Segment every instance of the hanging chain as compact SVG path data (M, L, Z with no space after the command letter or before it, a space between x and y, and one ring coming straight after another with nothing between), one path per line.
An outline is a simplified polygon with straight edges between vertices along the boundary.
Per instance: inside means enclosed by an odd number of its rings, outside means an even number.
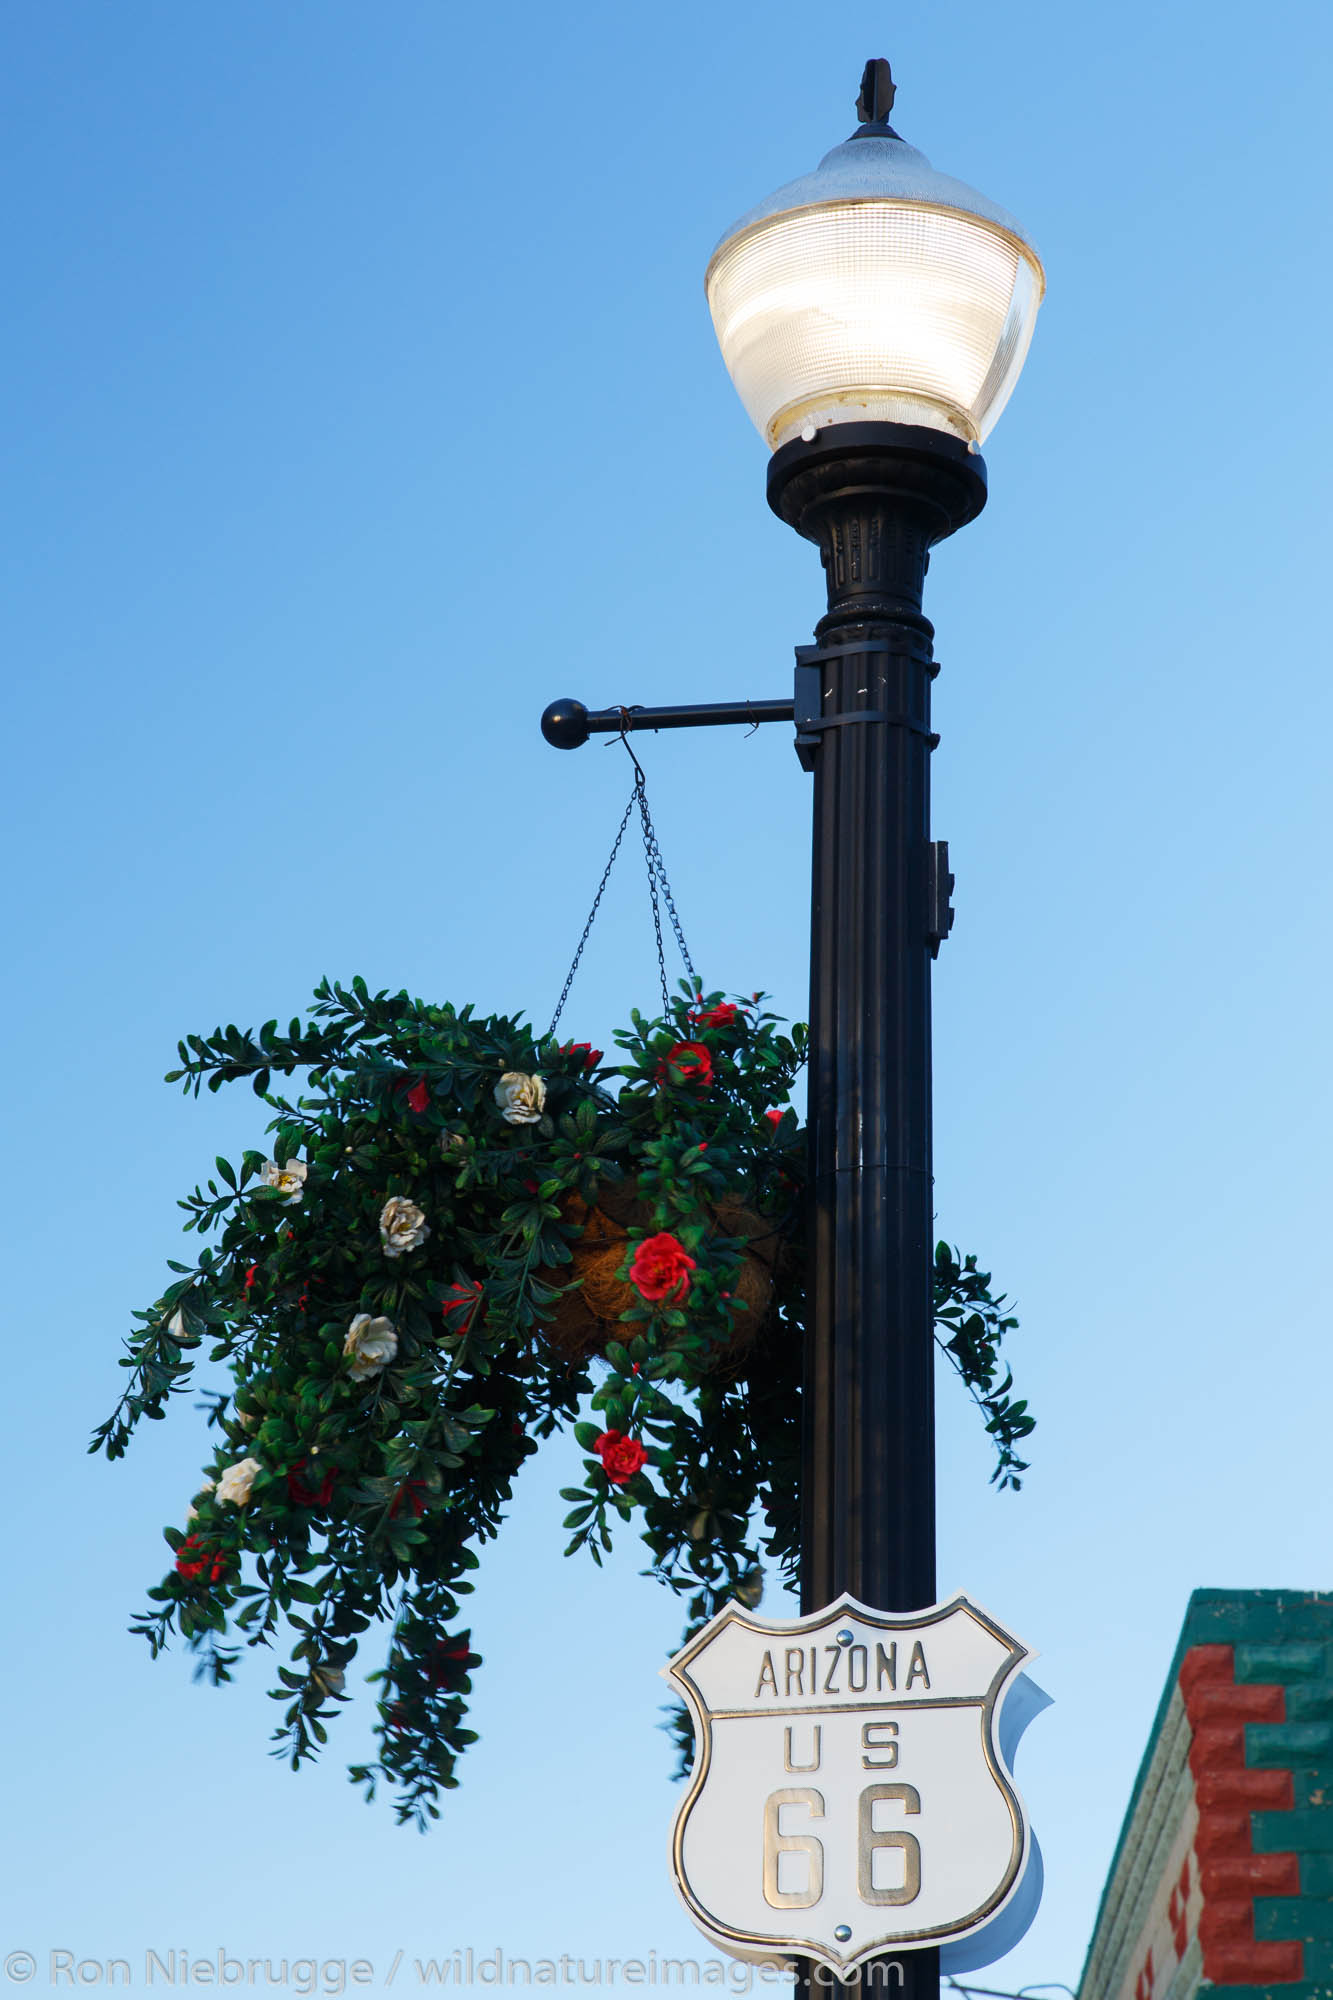
M606 865L550 1024L546 1038L553 1036L562 1013L576 974L624 835L638 798L638 783L626 807Z
M666 970L659 897L665 902L673 932L691 982L698 986L697 974L688 950L648 804L645 775L628 742L626 730L622 727L620 738L635 768L634 788L622 818L547 1033L549 1040L558 1025L632 814L637 806L640 818L647 869L664 1015L670 1011L670 996Z
M650 835L651 821L640 787L636 784L635 799L639 805L647 866L649 895L654 927L664 1016L669 1012L670 1002L660 914L657 874Z
M670 1006L663 948L658 900L659 884L682 960L692 983L697 984L697 976L685 939L648 805L642 771L638 772L636 791L642 826L657 944L664 1013L668 1011Z

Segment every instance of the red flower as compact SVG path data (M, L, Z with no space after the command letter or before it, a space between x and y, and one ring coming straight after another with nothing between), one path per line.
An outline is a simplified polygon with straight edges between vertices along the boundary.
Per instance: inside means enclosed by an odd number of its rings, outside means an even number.
M724 1028L734 1026L742 1011L736 1003L720 1002L710 1008L697 1012L691 1016L693 1023L701 1028Z
M225 1572L226 1558L223 1552L204 1542L199 1536L190 1535L182 1544L175 1557L175 1569L186 1581L195 1581L206 1575L206 1582L216 1583Z
M423 1114L429 1109L430 1093L426 1080L422 1078L407 1092L406 1101L410 1108L417 1114Z
M608 1480L612 1485L624 1486L640 1471L647 1460L647 1453L639 1441L614 1430L608 1430L600 1435L595 1444L595 1450L600 1458Z
M660 1083L671 1082L685 1083L705 1087L712 1081L713 1063L711 1054L705 1046L696 1042L677 1042L658 1063L657 1078Z
M441 1640L430 1650L428 1672L431 1683L436 1686L455 1686L466 1675L468 1666L479 1658L471 1652L467 1634L458 1637Z
M310 1484L298 1476L309 1461L305 1456L293 1463L286 1473L286 1482L290 1498L297 1505L309 1507L324 1506L328 1504L337 1474L336 1468L330 1468L316 1484Z
M602 1063L604 1052L599 1049L594 1049L589 1042L571 1042L563 1046L561 1053L568 1055L582 1055L585 1069L594 1070Z
M256 1281L258 1270L258 1263L253 1263L246 1272L243 1287L244 1293L248 1297Z
M775 1129L782 1121L784 1113L781 1109L771 1108L764 1113L765 1118Z
M416 1519L420 1519L425 1512L426 1502L424 1497L426 1490L425 1482L421 1480L408 1480L397 1489L389 1509L390 1518L396 1517L401 1506L405 1501L411 1508Z
M636 1249L629 1271L630 1280L645 1300L652 1302L668 1299L681 1303L688 1295L691 1282L690 1273L697 1268L695 1260L689 1256L675 1235L664 1232L645 1239Z
M442 1316L452 1332L465 1335L471 1330L478 1306L483 1296L483 1287L474 1280L457 1281L444 1293L441 1303Z

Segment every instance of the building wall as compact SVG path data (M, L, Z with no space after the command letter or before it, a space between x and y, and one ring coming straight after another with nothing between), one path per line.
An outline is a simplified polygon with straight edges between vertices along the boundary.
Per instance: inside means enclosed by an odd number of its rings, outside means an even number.
M1319 1592L1194 1592L1108 1876L1079 1990L1079 2000L1192 2000L1202 1987L1218 2000L1333 2000L1333 1596Z

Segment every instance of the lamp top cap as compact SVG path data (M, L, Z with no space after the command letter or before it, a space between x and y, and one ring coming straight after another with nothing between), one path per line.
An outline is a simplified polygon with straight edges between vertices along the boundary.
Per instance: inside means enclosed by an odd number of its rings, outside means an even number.
M856 109L861 122L854 134L825 155L815 170L785 184L741 217L723 236L713 254L754 225L787 213L843 202L889 200L955 210L990 223L1012 235L1036 257L1035 247L1024 228L1010 213L968 185L934 169L926 156L901 138L887 121L897 93L889 63L881 57L865 64Z
M867 126L881 126L887 129L887 121L896 97L896 90L889 62L884 57L867 61L863 72L856 108L862 131Z

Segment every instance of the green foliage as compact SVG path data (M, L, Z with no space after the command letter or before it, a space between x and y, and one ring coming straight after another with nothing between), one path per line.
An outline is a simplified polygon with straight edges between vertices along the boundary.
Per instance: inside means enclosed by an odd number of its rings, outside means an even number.
M211 1239L137 1320L124 1357L125 1393L91 1446L118 1458L139 1421L161 1419L203 1355L230 1371L226 1392L205 1392L214 1449L187 1528L164 1530L173 1561L136 1625L156 1655L177 1632L212 1682L228 1680L243 1645L290 1644L273 1696L282 1708L273 1751L297 1768L323 1746L362 1635L391 1620L387 1660L376 1672L379 1756L351 1773L369 1794L391 1788L399 1818L425 1826L473 1734L464 1726L474 1654L463 1611L481 1549L497 1532L519 1466L554 1429L570 1427L583 1454L582 1481L565 1489L567 1547L601 1561L620 1522L639 1527L657 1577L684 1598L692 1630L733 1596L757 1603L764 1555L790 1578L798 1559L805 1138L786 1100L806 1057L803 1028L784 1034L759 997L741 1005L685 987L663 1020L633 1016L613 1066L581 1045L538 1043L524 1023L366 989L320 985L307 1022L187 1037L172 1077L191 1093L247 1078L271 1111L272 1159L250 1150L183 1200L186 1231ZM689 1264L687 1282L624 1313L622 1340L592 1365L565 1360L544 1331L568 1288L584 1203L629 1177L647 1214L625 1249L624 1278L645 1238L666 1236ZM935 1306L943 1347L981 1404L997 1446L999 1484L1018 1486L1015 1444L1033 1426L998 1357L1013 1322L974 1263L939 1248ZM721 1201L742 1202L783 1242L769 1314L743 1381L728 1368L745 1240L716 1234ZM410 1205L396 1239L384 1220L394 1198ZM279 1096L272 1081L301 1072L305 1094Z
M1027 1461L1019 1457L1014 1447L1036 1427L1025 1400L1009 1397L1014 1380L1000 1353L1004 1337L1019 1325L1004 1294L992 1296L990 1273L979 1271L973 1254L962 1259L945 1241L936 1247L934 1271L934 1307L937 1343L953 1365L986 1418L986 1428L994 1441L997 1457L991 1480L1001 1489L1020 1490Z

